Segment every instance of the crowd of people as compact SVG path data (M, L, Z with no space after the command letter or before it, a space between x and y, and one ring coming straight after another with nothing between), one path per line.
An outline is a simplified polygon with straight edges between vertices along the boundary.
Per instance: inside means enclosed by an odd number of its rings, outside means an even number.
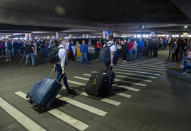
M119 62L132 61L136 60L136 56L149 56L158 57L158 50L166 50L169 44L169 58L170 62L177 63L181 63L181 69L185 72L187 68L191 68L191 60L190 56L191 48L191 39L187 38L174 38L156 37L151 39L147 39L139 38L141 39L117 38L113 38L113 44L111 50L113 50L113 64L117 64ZM25 65L28 65L29 59L31 59L32 66L35 66L35 61L36 55L43 59L44 58L49 58L53 49L55 48L57 49L61 42L61 41L55 39L53 40L43 39L45 40L12 40L6 39L0 41L0 56L5 56L7 62L11 62L13 57L25 57ZM67 44L67 61L75 61L75 57L81 57L81 64L88 64L89 50L90 47L95 49L94 59L100 59L100 50L106 46L107 46L108 41L104 42L100 39L93 39L95 40L87 39L72 39L70 40L66 40Z
M173 62L177 63L181 61L184 56L185 56L187 51L191 46L191 39L179 38L173 38L175 39L171 39L169 47L169 59L172 63Z
M136 57L139 56L150 56L157 57L158 55L158 50L166 50L167 48L168 43L168 39L166 38L156 38L158 37L151 39L141 39L143 38L137 39L114 39L113 41L116 47L116 51L114 53L114 64L118 63L116 62L119 61L131 61L136 60Z
M0 41L0 56L3 56L7 59L4 61L11 62L14 57L25 57L25 64L28 65L29 58L31 58L32 64L34 67L35 63L35 58L36 56L41 57L41 59L45 58L49 58L49 55L50 57L52 51L56 48L57 49L61 42L60 40L55 40L57 39L51 40L46 40L48 39L40 40L12 40L6 39ZM75 60L75 56L81 56L81 62L83 65L84 61L87 65L88 63L88 42L85 41L87 40L75 41L75 42L72 40L66 40L67 42L67 52L68 60Z
M40 40L10 40L7 39L0 41L0 56L3 55L6 57L6 61L11 62L11 61L13 57L22 56L26 56L25 60L25 64L28 65L28 61L30 57L31 59L33 67L35 64L35 56L46 57L44 58L49 57L53 48L57 48L59 45L60 41L58 40L46 40L48 39ZM168 41L166 38L143 39L128 39L116 38L115 37L114 42L116 49L114 53L114 63L116 64L117 62L126 61L131 61L136 60L137 55L141 56L145 55L146 56L157 56L157 51L159 50L166 49ZM95 50L95 59L99 59L100 55L100 51L104 46L105 42L104 42L100 39L93 40L87 39L70 39L72 40L67 40L67 47L68 53L67 51L68 61L72 60L74 61L76 56L81 57L81 63L84 64L82 63L88 64L88 54L90 46L94 48Z
M169 60L174 63L181 63L180 69L181 68L184 74L186 74L186 69L191 68L191 39L185 38L173 38L175 39L171 39L169 47Z

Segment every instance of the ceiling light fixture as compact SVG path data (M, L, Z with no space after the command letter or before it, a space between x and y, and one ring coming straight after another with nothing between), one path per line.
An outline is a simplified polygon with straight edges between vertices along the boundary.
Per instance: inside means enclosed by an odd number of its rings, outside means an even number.
M141 29L144 29L146 27L143 25L142 24Z
M185 25L184 28L187 29L188 27L188 25Z

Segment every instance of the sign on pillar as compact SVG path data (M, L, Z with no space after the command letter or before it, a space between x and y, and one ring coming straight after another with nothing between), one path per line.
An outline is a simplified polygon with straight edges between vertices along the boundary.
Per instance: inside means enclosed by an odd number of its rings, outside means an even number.
M60 33L58 32L56 32L56 39L59 39L60 37Z
M27 33L25 33L25 40L29 40L29 34Z
M111 35L111 31L103 31L103 37L104 39L108 39L109 35Z
M29 40L33 41L32 40L32 33L29 33Z

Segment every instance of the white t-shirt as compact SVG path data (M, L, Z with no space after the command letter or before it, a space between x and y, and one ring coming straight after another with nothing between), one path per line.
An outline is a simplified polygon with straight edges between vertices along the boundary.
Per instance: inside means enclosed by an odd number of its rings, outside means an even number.
M136 41L134 43L133 49L136 50L137 50L138 45Z
M110 51L115 51L113 52L117 51L117 48L115 44L111 41L110 40L107 44L109 47L112 43L113 44L110 48Z
M110 51L114 51L113 52L117 51L117 49L116 45L112 45L110 48Z
M66 45L66 50L70 49L69 48L70 43L68 41Z
M61 61L60 63L63 71L65 67L66 51L66 50L63 45L60 45L59 48L60 48L58 54L59 57Z

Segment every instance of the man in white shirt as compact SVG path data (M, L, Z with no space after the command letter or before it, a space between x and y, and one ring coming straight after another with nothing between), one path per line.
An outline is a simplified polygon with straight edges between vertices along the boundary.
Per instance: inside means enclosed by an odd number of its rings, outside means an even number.
M117 48L114 42L114 39L111 35L109 38L109 42L107 43L107 47L105 48L109 48L108 47L110 48L106 50L105 55L104 61L107 69L109 69L110 66L111 70L113 66L114 54L117 50Z
M72 93L73 91L73 89L70 89L68 85L67 78L65 71L66 65L66 59L67 47L67 43L66 41L62 41L61 46L60 44L58 53L59 61L59 62L54 65L54 70L58 72L57 77L57 79L60 83L62 78L63 80L63 81L68 93Z

